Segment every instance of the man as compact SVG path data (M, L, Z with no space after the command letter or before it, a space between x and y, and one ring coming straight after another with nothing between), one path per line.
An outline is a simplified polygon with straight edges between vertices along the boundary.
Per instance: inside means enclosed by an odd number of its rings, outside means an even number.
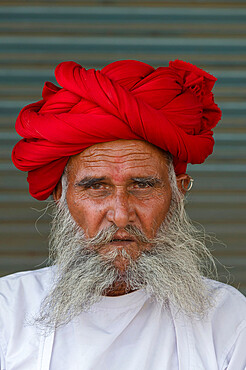
M0 328L1 370L123 369L171 369L242 370L246 368L246 302L244 297L233 287L208 279L215 265L205 243L203 234L194 227L185 214L184 195L191 188L192 180L186 173L187 163L201 163L213 151L212 129L220 120L220 110L214 102L211 90L216 79L201 69L181 61L170 62L169 67L155 69L148 65L137 61L120 61L108 65L100 71L86 70L74 62L61 63L56 70L56 78L62 88L46 82L43 93L43 100L25 107L17 119L16 130L24 138L14 148L12 157L15 165L22 170L29 171L28 177L30 194L41 201L52 195L54 200L54 213L50 238L50 253L53 266L38 270L14 274L1 280Z

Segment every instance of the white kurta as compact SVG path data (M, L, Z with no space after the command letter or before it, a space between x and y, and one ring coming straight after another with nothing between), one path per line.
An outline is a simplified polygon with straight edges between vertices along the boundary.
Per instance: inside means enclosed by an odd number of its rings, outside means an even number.
M45 337L38 334L34 326L25 324L25 319L30 317L37 312L41 301L47 293L52 277L53 270L49 267L31 272L24 272L11 275L0 280L0 370L161 370L246 370L246 298L235 289L227 285L216 282L210 281L216 295L216 304L206 320L189 320L172 309L163 309L149 298L143 290L137 291L120 297L103 297L101 301L93 306L90 312L84 313L51 335Z

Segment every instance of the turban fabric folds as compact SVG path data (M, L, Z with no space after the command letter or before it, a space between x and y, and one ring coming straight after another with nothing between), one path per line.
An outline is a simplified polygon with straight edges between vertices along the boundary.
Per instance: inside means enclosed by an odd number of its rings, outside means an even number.
M123 139L137 139L147 141L169 152L173 155L176 174L184 173L188 163L196 164L201 163L212 153L214 142L212 128L217 124L221 117L221 111L214 102L212 91L216 78L194 65L178 60L169 63L169 67L160 67L156 69L149 65L138 61L130 60L125 60L112 63L100 70L91 69L87 70L75 62L63 62L56 67L55 74L59 87L49 82L45 82L41 101L28 105L21 110L16 122L16 131L24 138L16 144L12 153L12 160L16 167L23 171L28 171L29 192L35 199L44 200L52 193L62 174L70 156L80 153L86 148L98 143Z

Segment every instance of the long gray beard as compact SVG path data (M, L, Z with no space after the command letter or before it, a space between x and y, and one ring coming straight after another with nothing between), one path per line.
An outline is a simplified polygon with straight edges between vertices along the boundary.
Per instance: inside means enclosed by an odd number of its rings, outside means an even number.
M135 262L124 249L112 251L105 256L101 256L94 247L108 244L118 229L114 225L100 232L93 239L86 239L83 233L71 216L65 201L56 209L52 224L50 243L50 257L53 261L56 279L49 294L42 303L40 312L35 322L41 329L52 330L67 323L82 312L90 309L94 304L100 300L115 282L125 282L128 291L144 288L148 294L162 306L167 307L171 303L179 310L189 316L203 317L207 313L212 304L212 296L206 280L203 276L212 277L213 272L216 271L213 259L204 242L204 234L200 232L192 225L185 212L183 199L176 193L173 197L169 212L154 239L150 240L137 228L132 226L127 226L125 230L132 235L141 243L150 243L152 248L142 252ZM128 262L126 271L122 273L115 267L113 261L121 253Z

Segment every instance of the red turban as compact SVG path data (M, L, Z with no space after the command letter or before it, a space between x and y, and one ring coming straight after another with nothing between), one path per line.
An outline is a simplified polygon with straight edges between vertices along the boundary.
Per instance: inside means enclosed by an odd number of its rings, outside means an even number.
M221 117L221 112L213 99L212 89L216 78L195 66L191 64L178 60L169 63L169 67L160 67L156 69L149 65L138 61L130 60L124 60L109 64L101 70L87 69L72 61L60 63L56 68L55 73L56 79L62 88L56 86L49 82L45 83L42 95L42 100L24 107L21 111L16 122L16 130L23 139L18 142L12 151L12 160L17 168L24 171L29 171L28 178L30 194L36 199L44 200L52 193L62 174L65 166L70 156L82 152L85 148L101 142L113 141L119 139L136 139L145 140L169 152L173 155L176 174L186 172L187 163L197 164L201 163L212 153L214 142L211 129L217 124Z

